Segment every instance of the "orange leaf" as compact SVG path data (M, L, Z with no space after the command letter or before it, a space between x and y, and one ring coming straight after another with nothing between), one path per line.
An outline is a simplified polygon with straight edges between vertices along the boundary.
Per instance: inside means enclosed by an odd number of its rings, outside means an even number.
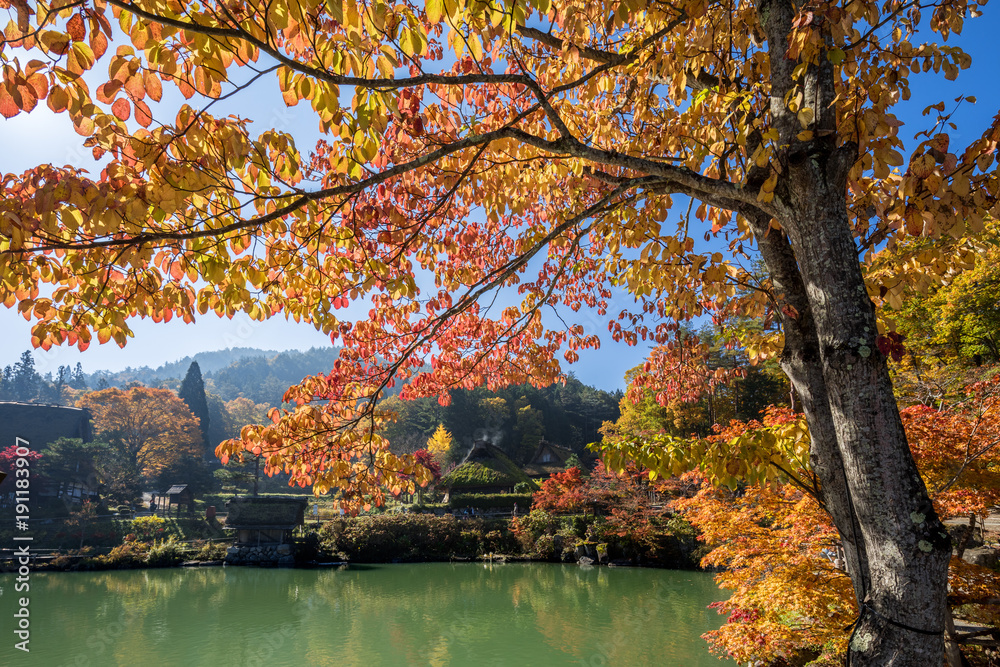
M107 51L108 45L108 41L105 35L99 30L91 31L90 43L96 57L100 58Z
M145 97L146 93L141 74L137 74L128 78L124 85L125 89L133 99L141 100Z
M27 83L33 89L37 99L44 99L48 93L49 88L48 79L42 73L36 73L28 77Z
M159 102L162 97L162 86L160 80L156 74L152 72L147 72L144 77L145 85L145 89L147 93L154 101Z
M140 100L136 100L134 103L135 107L135 120L143 127L149 127L152 121L152 117L151 112L146 103Z
M19 113L20 111L19 105L15 102L14 98L7 89L6 86L0 85L0 115L6 118L11 118Z
M123 98L116 101L112 106L112 111L116 117L123 121L128 120L131 114L131 106L127 100Z
M77 133L83 136L89 136L93 133L95 125L94 121L88 117L81 117L74 121L74 128Z
M98 87L96 91L96 98L101 102L105 104L111 104L116 94L121 87L121 83L115 80L111 80Z
M66 25L66 31L70 38L75 41L80 41L85 39L86 35L84 23L81 14L74 14L69 20Z
M47 98L48 107L55 113L59 113L63 111L68 107L69 99L68 95L62 87L54 86L50 92Z
M183 79L177 80L179 90L185 98L185 99L189 99L193 96L195 92L194 88L190 84L190 83Z

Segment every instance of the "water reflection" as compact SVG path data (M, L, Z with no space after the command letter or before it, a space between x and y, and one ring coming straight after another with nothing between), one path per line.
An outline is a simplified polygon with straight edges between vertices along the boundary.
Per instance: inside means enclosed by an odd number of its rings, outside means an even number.
M701 573L529 564L491 565L461 564L414 564L331 570L264 570L240 568L88 573L34 573L31 584L31 655L16 651L9 639L0 646L0 665L89 666L197 666L314 665L319 666L478 665L718 665L698 635L719 625L721 619L705 605L722 597L709 576ZM12 578L1 579L0 615L9 618L15 606Z

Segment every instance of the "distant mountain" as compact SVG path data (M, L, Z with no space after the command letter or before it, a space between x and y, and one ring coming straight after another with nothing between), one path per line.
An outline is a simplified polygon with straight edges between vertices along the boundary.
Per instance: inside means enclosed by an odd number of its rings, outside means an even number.
M193 356L189 356L177 361L160 366L155 372L162 377L182 378L192 362L197 361L203 375L209 374L222 369L244 358L262 357L271 358L278 356L281 352L273 350L263 350L255 348L237 347L224 350L198 353Z
M210 352L202 352L153 368L148 367L130 368L118 372L98 371L85 376L88 385L92 390L104 385L122 387L135 383L152 386L165 386L176 389L191 363L197 360L209 391L218 394L226 401L242 395L259 402L278 403L285 389L310 374L329 371L338 353L338 348L314 348L305 352L293 351L283 352L242 347Z
M217 394L226 401L242 396L259 403L275 406L280 404L282 396L289 386L296 384L307 376L330 372L339 354L339 348L313 348L305 352L293 351L277 353L273 356L246 356L214 372L205 373L207 391Z

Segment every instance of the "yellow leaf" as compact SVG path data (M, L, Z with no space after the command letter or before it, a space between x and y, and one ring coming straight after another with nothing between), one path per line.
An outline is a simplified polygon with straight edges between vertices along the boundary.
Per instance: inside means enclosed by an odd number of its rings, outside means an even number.
M438 24L441 20L444 14L444 4L443 0L428 0L425 4L425 9L428 21L434 25Z
M814 111L808 107L800 109L796 116L804 129L813 123L815 119Z

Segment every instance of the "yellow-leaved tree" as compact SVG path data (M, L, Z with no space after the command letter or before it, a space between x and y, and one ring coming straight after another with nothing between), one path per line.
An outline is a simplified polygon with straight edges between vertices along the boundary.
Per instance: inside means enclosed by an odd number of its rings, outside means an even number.
M426 448L430 453L439 466L445 466L451 456L453 445L453 438L450 432L444 428L443 424L439 424L436 430L428 440L426 444Z

